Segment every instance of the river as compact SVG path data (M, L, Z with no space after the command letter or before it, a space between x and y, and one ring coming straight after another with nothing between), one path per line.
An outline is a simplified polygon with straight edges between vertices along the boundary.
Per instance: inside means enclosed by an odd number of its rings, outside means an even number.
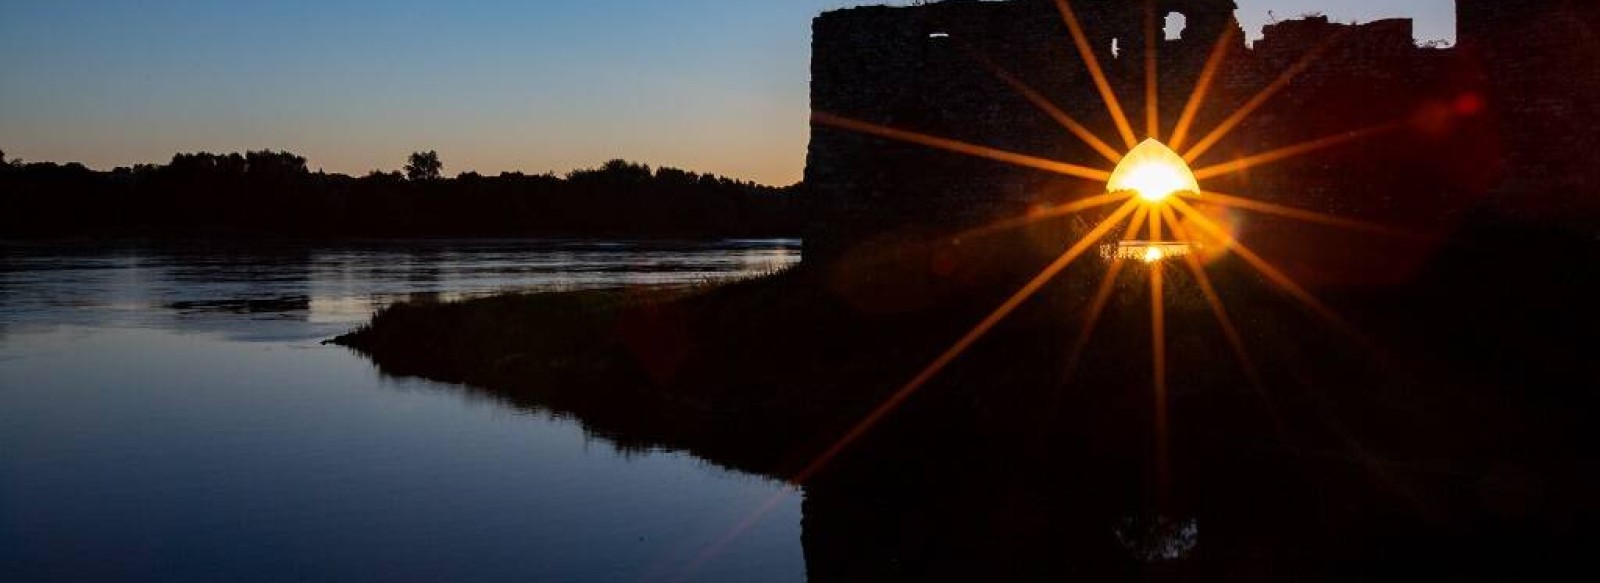
M384 376L363 357L320 341L360 325L376 309L396 301L446 301L502 292L693 284L782 270L800 261L797 240L749 240L702 243L447 240L337 244L0 244L0 579L14 581L85 580L110 581L632 581L674 578L742 518L785 487L770 480L723 469L681 452L622 450L586 432L577 421L517 408L447 385ZM799 497L787 497L764 519L691 573L696 581L803 581Z

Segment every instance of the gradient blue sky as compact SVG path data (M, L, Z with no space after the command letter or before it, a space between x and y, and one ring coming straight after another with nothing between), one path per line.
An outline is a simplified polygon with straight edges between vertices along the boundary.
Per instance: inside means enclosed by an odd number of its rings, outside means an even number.
M564 171L619 157L780 184L800 179L808 130L809 20L821 10L871 2L832 0L431 0L263 0L232 2L217 0L0 0L0 145L10 156L33 160L78 161L100 168L168 160L174 151L284 149L306 155L314 168L350 173L397 168L413 149L438 149L449 172ZM1453 0L1345 0L1239 0L1241 21L1254 36L1273 10L1280 19L1315 10L1345 21L1400 16L1417 17L1419 40L1454 39Z

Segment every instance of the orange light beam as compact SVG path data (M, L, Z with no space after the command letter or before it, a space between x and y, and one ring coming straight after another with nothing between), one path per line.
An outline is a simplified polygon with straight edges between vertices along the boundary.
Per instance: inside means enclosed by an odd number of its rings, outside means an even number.
M957 240L984 236L997 232L1023 226L1037 222L1068 215L1125 201L1134 195L1119 192L1093 196L1048 208L1020 217L1005 220L966 231L954 237Z
M1069 132L1114 164L1119 163L1124 156L1043 95L1008 72L980 58L980 62L984 63L996 77L1006 83L1058 123Z
M1203 105L1225 58L1238 28L1235 22L1230 18L1230 26L1225 27L1210 55L1195 86L1194 90L1185 106L1170 141L1169 147L1176 151L1182 151L1199 111Z
M1157 479L1160 494L1164 497L1170 486L1169 451L1168 395L1166 378L1167 372L1163 266L1162 260L1150 264L1152 323L1154 407ZM1159 215L1153 212L1151 217L1159 222Z
M1003 320L1128 216L1138 205L1137 201L1130 200L1010 298L909 382L898 390L854 426L823 453L790 479L790 484L799 485L809 481L835 458L928 382ZM785 488L772 496L728 532L709 545L675 577L674 581L685 580L766 516L783 500L793 494L793 489Z
M731 529L705 548L672 577L666 580L676 583L689 580L704 565L719 555L729 546L756 525L781 503L794 493L794 487L785 487L772 495Z
M819 124L889 139L897 140L963 154L1098 182L1108 181L1111 174L1106 171L997 149L880 125L826 113L817 112L812 115L812 121Z
M1150 205L1146 204L1142 204L1131 220L1128 229L1123 232L1122 241L1132 241L1139 236L1140 231L1143 227L1147 216L1150 211Z
M1290 295L1339 328L1353 336L1361 337L1332 310L1286 275L1241 243L1223 228L1179 198L1168 198L1169 203L1203 230L1222 241L1226 247L1237 254L1258 271Z
M1242 369L1265 398L1264 383L1252 360L1248 356L1241 335L1233 323L1218 293L1206 272L1200 257L1193 253L1184 255L1185 261L1213 312ZM1161 211L1167 223L1172 226L1175 236L1182 240L1192 240L1187 228L1182 225L1171 207L1164 206Z
M1306 378L1304 372L1290 369L1292 374L1307 396L1311 397L1327 428L1350 450L1356 462L1364 466L1376 479L1392 489L1418 512L1422 512L1425 507L1422 501L1412 489L1407 487L1384 468L1384 461L1368 450L1344 424L1340 422L1323 392L1316 389L1316 385Z
M1147 137L1160 140L1159 90L1158 53L1159 48L1156 0L1145 0L1145 82L1146 118Z
M1077 48L1121 136L1130 150L1139 143L1123 110L1075 13L1067 0L1056 0L1056 4L1067 26Z
M1149 219L1151 234L1150 240L1153 242L1159 242L1162 237L1161 219L1161 214L1153 208L1158 205L1152 205L1152 210L1149 214Z
M1426 236L1408 232L1397 228L1281 205L1221 193L1206 191L1200 195L1199 202L1257 212L1301 221L1410 239L1431 239Z
M1348 34L1348 30L1336 34L1312 49L1298 61L1226 119L1215 129L1203 138L1183 156L1191 164L1202 156L1236 128L1240 123L1283 89L1296 77L1307 69Z
M1080 257L1133 211L1138 202L1130 200L1012 296L911 380L896 391L839 439L822 454L789 480L793 484L803 484L827 466L834 458L869 431L875 425L931 380L1068 266Z
M1408 121L1388 123L1368 128L1324 137L1223 163L1197 169L1195 175L1197 180L1205 180L1321 150L1396 130L1408 126Z
M1085 320L1083 328L1075 341L1072 352L1067 362L1065 374L1070 375L1076 368L1090 340L1101 316L1115 291L1118 278L1127 260L1117 256L1112 262L1104 279L1101 283ZM1133 240L1145 224L1146 215L1149 211L1148 206L1141 206L1134 215L1122 237L1123 242Z

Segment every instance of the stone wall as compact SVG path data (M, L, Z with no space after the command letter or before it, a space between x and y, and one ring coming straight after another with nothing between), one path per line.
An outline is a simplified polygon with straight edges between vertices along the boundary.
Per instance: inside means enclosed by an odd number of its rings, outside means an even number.
M1409 20L1395 19L1350 26L1315 17L1270 25L1252 49L1235 34L1216 87L1194 126L1201 136L1308 54L1325 48L1309 67L1195 165L1203 166L1331 135L1404 121L1403 128L1355 143L1204 183L1205 187L1325 211L1410 225L1436 226L1469 209L1516 198L1510 192L1596 190L1593 131L1595 115L1594 4L1585 0L1461 0L1462 50L1417 47ZM812 94L813 111L1065 162L1109 168L1110 163L1070 134L996 74L1000 70L1032 88L1119 150L1124 146L1052 0L951 0L916 6L851 8L824 13L814 22ZM813 207L806 243L808 260L830 261L864 245L945 240L976 225L1022 215L1031 208L1102 191L1104 185L814 124L806 174ZM1144 0L1075 0L1072 4L1140 140L1144 137ZM1188 19L1181 39L1158 43L1163 139L1169 135L1211 50L1225 29L1238 32L1232 0L1159 0L1157 13L1180 12Z
M1516 213L1540 216L1565 213L1588 214L1594 210L1594 197L1600 193L1600 140L1595 129L1600 121L1600 2L1589 0L1458 0L1458 34L1462 50L1488 85L1490 103L1506 154L1507 176L1498 193L1502 206Z
M812 110L1061 161L1104 161L997 76L997 70L1016 77L1111 141L1117 134L1052 0L985 2L955 0L912 7L860 7L824 13L813 23ZM862 239L906 229L922 233L946 232L991 218L1024 212L1031 205L1081 193L1084 182L972 158L814 125L805 179L813 195L813 222L807 236L807 257L825 258ZM1142 111L1142 89L1132 82L1140 73L1143 15L1141 0L1080 0L1074 4L1102 63L1113 77L1130 112ZM1183 65L1167 68L1168 79L1191 82L1221 26L1231 26L1232 0L1170 0L1163 3L1189 17L1183 40L1167 43ZM1113 40L1122 52L1113 56Z

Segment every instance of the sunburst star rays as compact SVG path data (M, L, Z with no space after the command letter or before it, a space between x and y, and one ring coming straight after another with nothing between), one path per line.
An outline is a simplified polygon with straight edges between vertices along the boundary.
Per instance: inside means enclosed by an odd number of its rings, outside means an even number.
M1161 239L1163 223L1181 240L1194 234L1180 218L1212 237L1284 292L1339 328L1354 332L1333 310L1183 199L1344 228L1404 235L1400 230L1222 193L1202 192L1192 192L1151 200L1115 192L1090 196L1040 212L967 231L957 237L977 236L1121 202L1114 212L859 421L789 480L794 485L804 484L945 369L1115 228L1129 221L1123 240L1133 239L1148 224L1152 241ZM1237 22L1230 21L1213 47L1171 135L1170 146L1186 164L1200 159L1342 40L1343 32L1309 51L1192 145L1187 143L1236 36ZM818 111L811 119L816 124L1086 180L1104 182L1111 180L1113 171L993 148ZM1166 487L1168 413L1166 387L1165 257L1150 262L1152 329L1152 371L1156 405L1157 460L1162 488ZM1069 0L1054 0L1073 43L1121 139L1130 151L1141 144ZM1198 182L1400 129L1405 123L1397 122L1330 136L1206 167L1193 174ZM980 59L1001 80L1111 163L1120 164L1126 158L1049 99L1013 75ZM1243 340L1199 258L1190 253L1183 258L1246 374L1260 387L1260 376L1245 349ZM1145 90L1147 138L1159 138L1160 127L1157 20L1153 1L1146 0ZM1112 261L1096 293L1068 362L1068 372L1076 364L1115 288L1115 280L1129 262L1120 258ZM786 488L701 554L687 572L709 559L793 492Z

